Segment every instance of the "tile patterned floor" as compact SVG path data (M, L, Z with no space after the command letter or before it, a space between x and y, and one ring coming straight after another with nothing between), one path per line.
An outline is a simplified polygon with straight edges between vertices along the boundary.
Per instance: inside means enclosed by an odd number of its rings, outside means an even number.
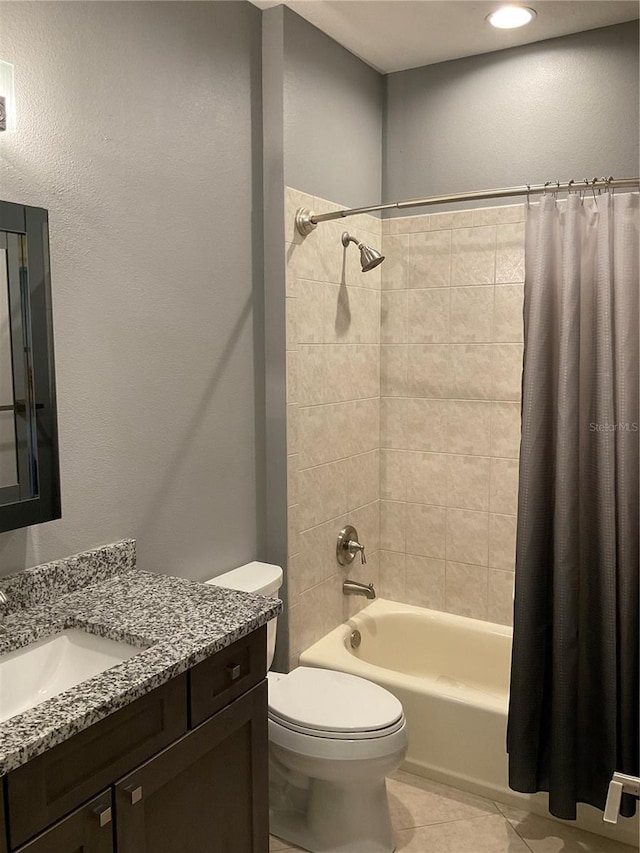
M499 803L398 770L387 780L392 821L396 831L397 853L637 853L636 849ZM296 851L300 850L272 836L269 851Z

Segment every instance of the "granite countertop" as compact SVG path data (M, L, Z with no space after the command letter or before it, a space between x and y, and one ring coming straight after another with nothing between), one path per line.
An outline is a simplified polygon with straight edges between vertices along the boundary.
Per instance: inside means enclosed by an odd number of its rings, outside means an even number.
M140 653L29 710L0 722L0 776L10 771L164 683L280 614L283 605L278 599L261 597L184 579L146 572L135 569L135 542L131 540L1 579L0 586L17 605L0 619L7 633L0 635L0 655L73 627L140 648Z

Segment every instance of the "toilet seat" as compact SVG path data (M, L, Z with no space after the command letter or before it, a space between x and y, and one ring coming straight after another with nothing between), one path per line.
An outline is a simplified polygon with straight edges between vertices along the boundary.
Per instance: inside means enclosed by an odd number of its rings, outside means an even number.
M387 737L400 730L405 723L401 703L385 689L365 679L341 672L299 666L288 675L269 681L269 720L279 727L310 737L340 740L369 740Z

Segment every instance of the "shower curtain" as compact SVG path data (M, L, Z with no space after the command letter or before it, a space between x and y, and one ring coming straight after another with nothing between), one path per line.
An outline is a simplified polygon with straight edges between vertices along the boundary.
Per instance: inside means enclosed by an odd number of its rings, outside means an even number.
M521 792L549 791L549 810L559 818L575 819L578 801L604 809L608 784L615 769L636 776L639 772L639 348L638 194L604 195L585 201L575 194L562 203L547 195L528 211L526 231L525 336L513 650L507 743L511 788ZM633 815L636 801L625 795L621 814Z

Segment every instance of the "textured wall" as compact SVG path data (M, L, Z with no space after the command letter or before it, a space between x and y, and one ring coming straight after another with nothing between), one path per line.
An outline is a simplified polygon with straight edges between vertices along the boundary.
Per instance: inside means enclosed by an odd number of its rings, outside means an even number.
M569 180L611 174L620 178L637 174L639 158L638 21L496 52L391 74L387 78L387 100L384 137L383 198L387 201L429 195L544 182L551 179Z
M286 184L315 196L331 199L341 206L353 207L379 203L382 189L382 119L384 88L384 77L290 10L284 8L284 148Z
M263 514L260 485L262 412L255 412L261 379L253 358L262 359L262 316L254 313L254 293L261 292L261 167L260 12L248 3L7 2L0 4L0 57L15 64L19 130L0 139L0 197L50 209L54 317L58 388L63 520L0 536L0 571L5 573L128 536L136 537L143 568L203 578L256 557Z
M380 590L383 597L500 623L511 623L517 491L523 327L522 314L524 267L524 205L508 206L389 219L383 222L383 250L387 258L382 267L381 345L381 521Z
M356 246L341 247L342 222L326 223L304 239L291 230L296 208L304 205L325 213L337 206L288 188L286 192L287 324L287 347L289 556L288 573L290 666L297 665L298 654L366 603L366 598L344 597L341 583L347 578L379 584L379 385L381 266L363 275ZM344 525L353 523L367 552L367 565L361 566L359 557L344 569L336 562L336 536ZM353 222L354 231L368 244L381 248L381 219L364 215Z

